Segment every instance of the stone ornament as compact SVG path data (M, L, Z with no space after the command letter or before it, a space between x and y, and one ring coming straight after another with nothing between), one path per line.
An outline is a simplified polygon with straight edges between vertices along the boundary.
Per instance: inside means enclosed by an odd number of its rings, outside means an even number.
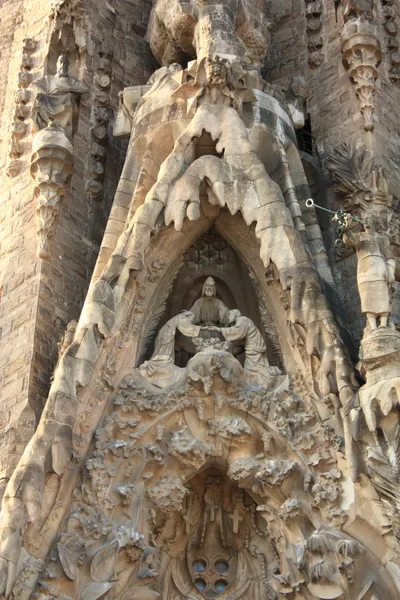
M81 52L85 51L87 44L87 28L85 8L80 0L66 0L62 2L56 1L51 8L50 19L52 23L52 30L55 32L60 32L65 25L71 26L73 30L74 38L76 44Z
M308 35L307 44L309 56L308 61L310 68L314 69L321 65L324 61L323 45L324 45L322 18L323 8L323 4L321 0L305 0L306 25L307 37Z
M362 144L346 143L328 158L328 168L331 170L336 189L342 197L341 210L348 212L343 240L345 245L356 250L357 258L357 279L361 302L361 309L367 318L367 331L376 329L378 324L382 327L388 327L393 293L392 287L395 279L395 270L396 264L391 242L387 235L388 225L393 215L393 198L389 191L388 182L382 170L374 164L369 153ZM352 220L353 215L359 220Z
M38 258L45 259L50 258L49 243L49 237L53 234L55 218L58 212L58 204L66 192L65 187L72 175L73 153L73 148L65 133L64 128L53 123L34 136L33 151L31 162L31 174L36 183L34 194L38 204L37 212Z
M363 231L358 233L352 232L349 227L342 238L346 245L355 249L358 263L357 280L361 301L361 310L366 315L368 329L373 330L377 328L379 322L379 327L387 327L392 301L392 287L394 283L396 263L387 234L387 223L377 231L373 217L365 217Z
M393 0L381 0L380 4L381 6L381 13L383 20L383 25L385 32L386 49L389 53L390 61L391 65L389 71L389 78L392 83L396 85L400 85L400 62L399 45L397 37L398 27L396 20L396 12L394 6Z
M26 38L23 42L23 50L21 60L20 71L18 75L18 89L15 96L15 103L11 133L11 137L8 155L10 161L7 166L6 172L8 177L13 178L17 176L21 171L23 163L21 159L25 150L25 145L23 140L28 132L28 120L31 112L31 108L29 104L31 100L31 92L27 89L30 85L31 77L30 73L34 63L34 59L33 54L36 50L37 45L35 39Z
M97 201L101 201L103 189L102 182L105 173L106 145L108 137L107 126L111 115L109 94L111 85L111 56L105 46L98 54L98 68L94 77L94 81L93 94L94 100L92 108L92 124L91 133L93 141L92 147L89 178L86 185L86 191L89 197Z
M355 91L360 103L360 109L363 116L365 131L372 131L374 127L373 120L374 105L373 100L376 91L375 82L378 76L377 69L382 59L381 47L378 33L376 25L363 15L355 17L353 11L348 12L349 18L341 30L341 35L343 62L345 67L355 86Z
M126 376L118 387L113 406L97 430L93 456L86 461L82 482L78 485L60 533L56 553L41 564L42 575L32 591L42 595L51 587L52 593L72 598L99 598L108 591L117 600L127 597L138 599L235 598L281 598L295 594L300 598L360 598L366 588L378 595L382 589L388 599L396 596L390 586L375 570L371 550L342 529L338 518L341 474L322 458L320 474L293 450L300 437L312 432L319 444L323 444L323 429L307 420L303 400L292 392L279 392L274 396L265 395L265 390L243 388L233 374L227 378L221 366L214 371L212 393L205 392L202 381L190 381L188 393L185 384L168 394L144 389L133 373ZM295 425L284 437L271 426L283 416ZM328 514L330 525L319 525ZM145 408L149 404L153 407L153 415Z
M214 353L222 359L234 360L230 353L230 342L243 340L245 350L244 373L243 377L251 385L266 385L270 383L271 375L281 375L281 371L276 367L270 367L266 355L266 347L263 337L251 319L242 315L238 309L229 311L222 301L216 298L216 284L213 278L209 276L204 283L202 297L196 301L192 308L170 319L161 329L157 336L153 353L150 360L144 362L139 368L140 373L150 384L163 388L170 387L191 372L192 365L190 360L186 368L182 368L174 364L175 352L175 338L178 332L186 337L191 338L195 348L195 353ZM221 339L226 341L221 345ZM198 362L199 356L193 362Z
M154 5L150 18L148 30L148 37L153 54L161 65L169 65L180 60L185 54L192 58L196 57L199 62L208 56L219 55L230 59L234 58L242 60L246 57L251 65L260 66L268 48L270 37L269 31L270 25L266 19L263 5L257 6L253 5L251 14L242 2L236 0L229 5L222 3L217 4L212 12L196 0L185 3L180 0L169 1L165 0L158 0Z
M69 65L69 58L65 55L60 55L57 61L57 70L56 75L47 75L37 80L33 81L32 85L35 95L32 117L37 130L43 129L52 121L57 125L63 127L70 137L72 134L72 122L77 110L77 106L76 102L79 95L89 93L89 88L79 80L68 73Z
M385 440L396 440L396 425L385 400L367 410L305 239L307 234L296 186L297 180L287 150L294 125L284 105L265 91L258 69L269 43L261 7L239 3L210 5L159 1L155 3L148 35L156 57L168 65L157 70L148 85L123 92L124 132L131 127L127 156L93 279L78 323L68 330L41 420L5 490L0 527L0 594L7 598L144 600L225 599L394 599L399 595L397 545L376 490L385 487L391 498L397 493L390 481L392 444L385 454L371 444L375 430L361 440L375 454L366 467L377 489L360 469L353 441L363 435L363 418L381 417ZM218 299L216 279L207 273L201 297L184 313L163 313L186 251L212 227L238 252L257 283L263 322L276 331L286 375L269 366L264 338L252 319ZM32 166L39 196L58 201L69 175L72 147L62 126L54 123L38 132ZM107 106L96 105L91 158L102 163L107 132ZM185 367L175 364L178 336L187 337L193 349ZM265 139L273 140L267 147L286 187L284 193L265 167ZM169 63L185 51L195 59L185 69ZM229 349L232 342L242 342L243 366ZM380 364L371 365L367 344L363 354L366 367L377 375ZM378 515L379 530L370 526L370 514ZM261 118L262 108L273 116L273 124ZM375 197L381 198L381 182L376 179ZM292 91L300 96L302 85L297 80ZM392 331L381 326L372 334ZM368 200L361 188L360 203Z
M94 101L92 108L92 123L91 134L93 139L92 152L91 150L92 159L90 165L90 178L86 185L86 191L89 197L97 201L101 201L103 190L102 183L105 171L106 151L106 146L108 138L107 126L111 115L109 94L111 85L111 56L108 50L104 46L98 54L98 68L94 77L94 85L93 89Z

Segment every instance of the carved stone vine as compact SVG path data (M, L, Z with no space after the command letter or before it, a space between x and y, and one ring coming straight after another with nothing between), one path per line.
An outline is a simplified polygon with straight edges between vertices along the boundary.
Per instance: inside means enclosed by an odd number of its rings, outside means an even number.
M345 23L341 31L341 37L343 62L352 82L355 86L355 91L360 103L360 110L363 116L365 130L370 131L374 130L373 117L374 108L375 82L378 76L377 69L382 59L381 48L377 26L372 20L371 12L365 12L362 7L358 8L357 3L346 2L344 14Z
M31 112L31 108L29 104L31 100L31 92L27 89L30 85L31 79L30 73L34 63L33 55L36 50L37 44L35 40L31 38L25 38L23 42L23 49L18 80L18 89L15 95L15 107L13 113L13 118L10 145L8 155L10 160L6 170L8 177L16 177L20 172L22 164L21 158L25 151L23 139L26 135L28 131L27 119L29 119Z
M73 154L73 148L62 127L52 124L42 130L34 137L33 150L31 161L31 174L36 183L34 194L37 202L37 235L38 239L37 252L39 258L46 259L50 257L49 238L53 234L55 217L58 213L58 204L66 192L66 186L72 174Z
M322 29L323 29L322 19L323 7L322 0L305 0L306 8L306 16L307 44L309 55L308 61L311 68L315 68L321 65L324 60L324 55L322 50L324 42Z

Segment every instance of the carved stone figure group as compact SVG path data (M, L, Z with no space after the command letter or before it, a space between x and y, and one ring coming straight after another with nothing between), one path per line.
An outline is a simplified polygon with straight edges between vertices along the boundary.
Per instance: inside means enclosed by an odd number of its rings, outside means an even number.
M174 364L175 358L175 338L178 332L183 335L192 338L202 338L201 351L216 352L221 346L221 338L227 342L224 346L226 352L230 342L244 341L245 351L244 369L254 376L253 380L261 383L274 375L281 375L280 370L276 367L270 367L266 354L266 345L262 335L251 319L242 315L238 309L229 310L223 302L216 297L216 282L211 276L204 281L201 298L197 300L189 311L184 311L171 319L161 328L156 338L153 354L149 360L144 362L139 368L140 373L147 381L159 387L168 387L176 383L186 370Z

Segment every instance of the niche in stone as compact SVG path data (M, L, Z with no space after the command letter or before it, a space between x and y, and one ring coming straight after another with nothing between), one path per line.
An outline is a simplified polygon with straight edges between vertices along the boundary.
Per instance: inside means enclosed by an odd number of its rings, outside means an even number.
M173 527L178 528L180 522L184 523L184 535L172 545L168 547L168 555L163 560L170 563L161 570L165 573L163 587L168 598L182 596L193 598L258 598L265 594L265 580L279 565L264 521L257 511L257 505L247 492L234 485L225 475L216 469L212 468L198 475L188 485L189 491L182 514L173 516L178 521ZM258 542L257 547L249 543L250 537ZM170 535L171 526L164 529L164 535ZM174 559L179 553L183 558Z
M186 253L171 293L153 344L146 350L145 359L139 366L139 373L148 383L162 388L169 387L194 370L199 373L210 368L212 360L226 361L226 368L244 372L245 377L251 385L262 385L272 377L281 376L275 344L266 338L257 298L247 268L230 246L216 231L210 230L193 244Z

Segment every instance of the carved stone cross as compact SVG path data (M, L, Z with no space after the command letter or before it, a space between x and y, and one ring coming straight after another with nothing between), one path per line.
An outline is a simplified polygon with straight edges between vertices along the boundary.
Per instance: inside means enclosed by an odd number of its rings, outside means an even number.
M191 531L191 525L194 523L191 518L189 513L186 513L183 517L183 518L185 522L185 530L186 534L189 534Z
M236 506L233 513L232 512L229 516L233 523L233 532L236 534L240 533L239 532L239 526L241 521L243 521L243 516L241 516L237 507L238 506Z

